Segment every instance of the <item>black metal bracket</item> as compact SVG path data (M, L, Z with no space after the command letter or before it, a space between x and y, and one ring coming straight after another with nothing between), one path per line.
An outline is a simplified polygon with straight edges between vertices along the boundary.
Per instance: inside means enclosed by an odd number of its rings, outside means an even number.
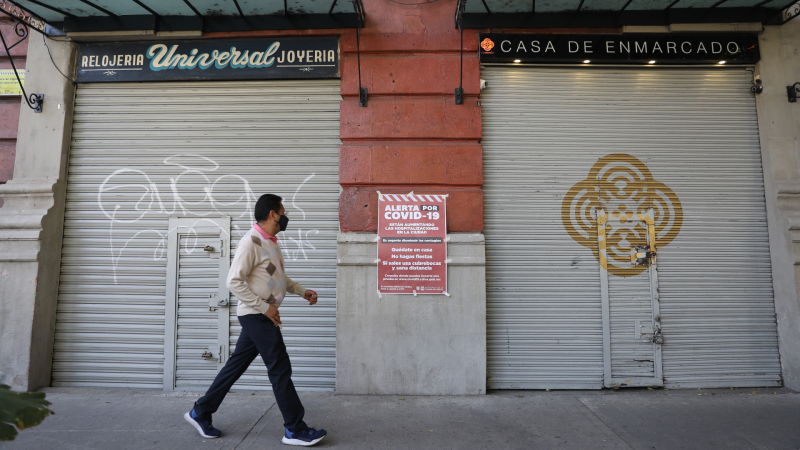
M464 88L460 87L455 89L455 104L458 105L462 105L463 103L463 89Z
M783 25L787 23L800 15L800 5L797 4L797 2L793 2L788 5L782 10L781 17L784 20L779 24Z
M458 0L456 7L455 20L455 28L458 28L457 29L461 27L462 19L466 5L466 0Z
M795 83L791 86L787 86L787 91L788 101L791 103L796 103L798 98L798 93L800 93L800 82L796 82L798 83Z
M360 55L360 35L361 27L356 29L357 39L357 60L358 70L359 92L359 107L367 107L368 96L368 92L367 88L363 88L361 84L361 78Z
M364 28L365 24L366 16L362 0L354 0L353 2L354 10L358 17L358 28Z
M8 56L19 85L22 91L23 98L29 107L36 113L41 113L43 108L44 94L37 94L33 93L28 96L24 89L23 84L16 69L12 55L10 53L10 49L11 49L26 39L29 35L29 29L28 25L20 21L16 23L14 28L15 32L20 38L17 42L10 46L6 42L5 38L0 31L0 38ZM18 18L11 16L12 17L18 20Z
M459 28L461 36L461 40L460 47L461 45L460 62L460 84L458 88L455 88L455 105L463 105L464 100L463 91L463 29Z
M466 0L460 0L458 6L456 17L456 25L460 33L460 80L459 87L455 89L455 105L463 105L464 101L463 88L463 30L461 21L462 19L464 9L466 5Z
M30 100L28 103L31 108L32 108L34 113L41 113L43 109L44 94L38 94L32 93L30 96Z
M365 14L361 0L357 0L353 2L354 8L358 16L357 41L358 74L359 80L359 107L367 107L368 97L368 92L367 88L362 87L361 82L360 52L360 34L361 30L365 25ZM333 11L333 5L330 10Z

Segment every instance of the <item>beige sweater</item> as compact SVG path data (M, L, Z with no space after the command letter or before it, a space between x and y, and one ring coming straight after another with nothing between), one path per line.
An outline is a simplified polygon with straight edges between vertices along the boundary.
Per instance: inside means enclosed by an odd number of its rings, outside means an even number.
M266 312L270 304L278 308L282 302L287 291L303 296L306 289L286 276L283 259L279 246L271 241L263 239L257 230L251 228L249 232L239 241L227 280L227 288L238 298L237 315L262 314Z

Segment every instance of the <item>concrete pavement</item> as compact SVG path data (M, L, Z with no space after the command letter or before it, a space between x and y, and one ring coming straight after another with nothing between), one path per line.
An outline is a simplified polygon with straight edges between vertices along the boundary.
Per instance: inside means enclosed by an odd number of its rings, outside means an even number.
M782 389L648 390L638 389L614 391L493 391L487 396L459 397L339 396L329 393L301 392L309 425L327 429L330 433L316 448L359 449L777 449L800 450L800 393ZM44 390L56 413L39 426L22 432L15 442L0 444L0 449L40 450L105 449L115 450L140 449L200 450L205 449L257 449L290 448L281 444L282 419L270 392L231 393L214 418L214 424L224 432L222 439L202 439L182 418L199 394L193 393L52 388Z

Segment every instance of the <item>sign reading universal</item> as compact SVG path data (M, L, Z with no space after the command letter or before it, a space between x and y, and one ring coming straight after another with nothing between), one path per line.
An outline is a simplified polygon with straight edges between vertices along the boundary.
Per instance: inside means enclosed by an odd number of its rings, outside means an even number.
M700 35L674 34L581 35L490 34L480 34L480 60L484 63L570 63L579 62L604 63L709 64L729 63L750 64L759 62L760 56L757 36L745 34L733 35L704 34Z
M339 76L339 55L337 38L284 37L275 39L243 40L196 40L163 42L159 41L107 44L81 44L76 82L88 82L153 81L181 80L213 80L297 78L334 78Z

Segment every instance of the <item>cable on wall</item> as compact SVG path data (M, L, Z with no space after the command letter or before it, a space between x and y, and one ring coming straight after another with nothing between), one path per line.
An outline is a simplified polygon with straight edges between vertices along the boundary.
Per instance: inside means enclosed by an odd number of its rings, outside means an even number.
M368 95L367 88L362 87L361 75L360 58L360 34L361 26L357 30L357 59L358 69L359 91L359 107L367 107Z
M55 62L53 58L50 50L48 45L47 44L45 35L42 35L43 41L46 48L51 61L53 65L60 74L66 79L72 82L73 84L76 83L76 80L70 78L62 72Z
M460 1L457 9L456 20L456 24L460 33L460 80L459 87L455 89L455 105L463 105L463 32L462 21L463 13L466 3L465 1Z

